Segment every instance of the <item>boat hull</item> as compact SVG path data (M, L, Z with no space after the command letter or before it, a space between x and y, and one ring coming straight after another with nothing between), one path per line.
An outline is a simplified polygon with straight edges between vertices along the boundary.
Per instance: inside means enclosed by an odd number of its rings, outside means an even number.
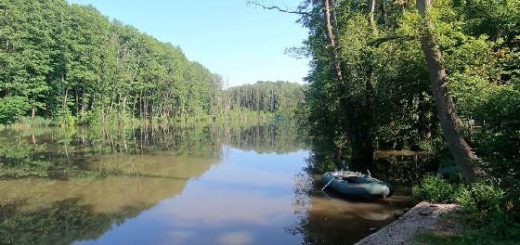
M392 193L391 189L389 185L381 181L376 180L368 177L359 176L359 181L356 183L352 183L344 180L338 177L338 175L331 172L328 172L322 175L322 181L323 185L330 184L326 187L340 194L350 198L369 199L379 199L389 197Z

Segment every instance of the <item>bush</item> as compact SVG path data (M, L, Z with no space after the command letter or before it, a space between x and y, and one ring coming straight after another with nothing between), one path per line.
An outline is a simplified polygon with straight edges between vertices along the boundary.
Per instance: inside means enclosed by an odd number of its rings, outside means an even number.
M82 114L78 117L77 124L80 125L92 125L97 124L101 122L101 115L100 117L101 112L98 110L91 110Z
M26 98L18 96L8 97L0 98L0 123L5 124L10 124L16 121L18 117L25 115L30 108L31 107Z
M56 122L53 124L60 126L74 126L76 123L76 119L72 114L72 112L68 109L70 108L64 107L66 108L61 108L56 111L55 114L54 121Z
M414 188L413 193L414 199L419 200L423 200L431 202L442 203L452 203L456 201L456 198L459 192L463 189L461 185L449 183L449 182L439 176L428 175L423 179L421 183L418 187Z
M414 197L423 200L434 202L454 202L459 204L463 207L464 215L463 221L468 224L467 228L461 236L451 237L441 237L434 235L418 236L418 241L426 242L430 244L517 244L517 240L520 235L520 225L515 219L515 209L513 209L511 202L512 198L518 197L517 193L511 196L510 190L506 191L502 187L498 185L498 181L480 182L474 184L470 186L449 182L438 176L426 176L419 186L414 189Z
M460 192L456 196L456 202L460 204L465 210L469 214L473 214L477 216L478 220L482 221L487 217L491 215L502 213L501 204L504 199L504 191L497 185L493 183L489 184L481 182L478 182L467 188L461 188Z

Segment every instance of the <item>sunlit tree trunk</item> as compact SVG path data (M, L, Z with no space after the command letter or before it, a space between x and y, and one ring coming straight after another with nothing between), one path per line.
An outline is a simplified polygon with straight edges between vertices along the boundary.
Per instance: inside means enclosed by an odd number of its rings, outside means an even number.
M369 2L370 9L369 14L369 18L370 24L374 32L378 31L376 29L375 16L376 4L377 4L376 0L368 0Z
M447 90L447 77L443 62L442 54L433 36L433 25L427 14L428 10L431 6L432 0L417 0L416 2L419 13L424 19L424 25L420 40L422 49L425 56L427 68L429 72L436 106L439 120L451 153L463 175L467 183L475 182L477 179L485 177L485 172L478 165L478 158L474 153L461 133L461 122L456 113L454 103Z
M334 32L335 28L333 24L333 14L331 8L334 4L333 0L323 0L325 29L331 57L332 58L335 74L335 75L340 82L344 82L343 75L341 70L341 66L338 49L336 36Z

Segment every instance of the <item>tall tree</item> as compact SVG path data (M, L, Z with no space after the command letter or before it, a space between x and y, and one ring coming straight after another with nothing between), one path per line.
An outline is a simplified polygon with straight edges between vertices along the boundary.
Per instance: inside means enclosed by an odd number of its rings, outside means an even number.
M432 0L417 0L416 5L420 15L423 17L423 29L420 39L422 49L426 60L426 64L429 72L439 121L451 153L460 169L466 181L469 183L475 182L476 180L485 176L485 172L478 164L479 159L473 151L461 132L461 121L457 115L454 103L452 98L448 92L448 83L446 70L444 66L442 54L439 47L436 43L433 31L433 23L428 13L432 5Z

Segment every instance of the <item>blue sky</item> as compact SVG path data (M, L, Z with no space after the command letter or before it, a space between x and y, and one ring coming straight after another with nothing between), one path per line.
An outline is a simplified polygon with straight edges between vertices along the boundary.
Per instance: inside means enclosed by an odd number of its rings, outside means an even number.
M246 83L251 83L261 80L287 80L301 83L309 68L307 59L296 59L285 54L284 49L292 47L299 47L306 36L306 31L300 24L296 23L298 16L265 10L247 3L247 0L151 0L147 1L137 0L69 0L69 2L85 5L89 4L94 6L103 14L111 19L117 19L155 37L161 41L168 42L180 47L190 60L198 61L215 73L222 75L227 86L233 86ZM293 8L298 5L299 0L262 0L266 4L275 4L282 7Z

